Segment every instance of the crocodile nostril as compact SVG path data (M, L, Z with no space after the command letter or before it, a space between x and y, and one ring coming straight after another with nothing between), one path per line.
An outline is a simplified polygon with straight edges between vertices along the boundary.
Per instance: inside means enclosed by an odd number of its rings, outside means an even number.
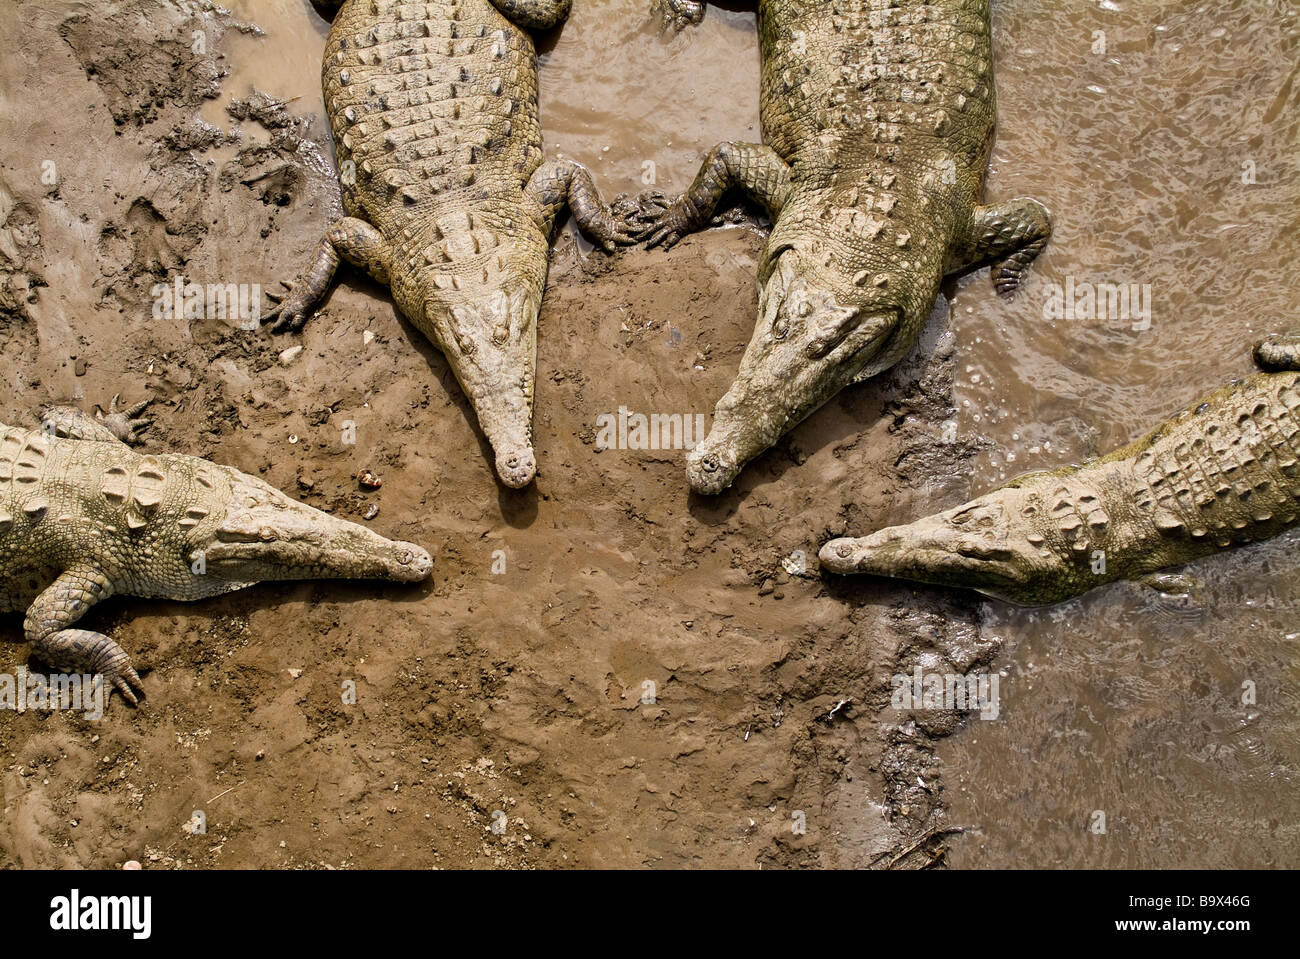
M519 457L516 455L511 455L506 461L506 466L512 469L519 467Z
M708 472L715 472L719 467L719 462L715 456L710 455L705 457L701 460L701 467Z
M846 558L852 553L852 547L846 543L842 543L837 548L837 554L842 558Z
M399 563L402 565L409 565L413 560L413 555L409 550L402 552L399 558Z

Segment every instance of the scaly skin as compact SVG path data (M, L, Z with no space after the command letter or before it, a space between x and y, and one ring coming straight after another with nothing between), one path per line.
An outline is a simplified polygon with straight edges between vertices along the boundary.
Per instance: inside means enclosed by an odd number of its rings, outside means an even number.
M328 578L378 578L409 582L425 579L433 566L428 552L413 544L393 541L295 501L264 482L228 467L185 455L140 455L121 442L111 424L97 422L74 408L54 408L44 412L42 431L29 431L0 424L0 613L26 611L25 633L39 659L62 671L100 674L134 704L141 682L124 650L106 635L72 627L90 607L116 593L140 597L190 601L237 590L261 581Z
M601 199L586 169L571 161L543 162L538 114L536 54L527 30L553 27L567 16L571 0L347 0L335 16L325 52L322 83L340 168L345 218L332 225L277 311L276 331L299 330L330 284L342 256L391 288L397 306L446 356L496 454L498 475L508 487L527 486L537 471L531 432L536 360L536 322L547 276L550 232L559 213L568 205L579 225L607 249L633 240L633 223L615 216Z
M1050 216L1041 204L1025 198L981 206L980 196L993 138L995 107L987 0L759 0L759 22L762 62L761 115L764 144L724 143L713 149L688 192L662 207L650 243L671 245L687 232L705 225L728 187L742 186L767 208L775 224L758 262L759 318L734 383L716 407L712 432L688 457L689 483L699 493L716 494L730 485L743 466L848 385L890 367L911 349L930 311L943 275L989 262L998 293L1009 296L1050 235ZM679 23L697 21L702 4L666 0Z
M1177 415L1141 440L1082 466L1024 477L954 509L865 537L832 539L820 551L822 567L837 573L859 572L969 588L1024 606L1056 603L1113 580L1135 578L1234 546L1267 539L1297 524L1300 508L1300 337L1271 337L1256 350L1261 363L1286 372L1259 373L1221 389Z

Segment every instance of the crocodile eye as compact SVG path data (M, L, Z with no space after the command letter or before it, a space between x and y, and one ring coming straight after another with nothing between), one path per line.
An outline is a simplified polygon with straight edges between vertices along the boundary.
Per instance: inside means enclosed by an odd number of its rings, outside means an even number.
M788 324L783 319L774 325L773 332L774 339L779 340L784 340L788 334L789 330Z

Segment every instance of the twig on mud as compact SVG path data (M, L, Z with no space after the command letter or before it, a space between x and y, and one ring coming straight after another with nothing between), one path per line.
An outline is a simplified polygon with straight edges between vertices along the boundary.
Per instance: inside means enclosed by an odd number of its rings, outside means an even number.
M949 826L951 827L938 827L927 831L896 854L882 869L886 870L893 869L896 865L937 836L953 834L961 834L967 832L964 827ZM870 864L873 865L888 853L883 853ZM935 865L935 860L931 860L924 869Z
M853 704L853 697L840 698L833 707L827 712L821 716L815 717L818 721L825 722L829 721L843 708Z
M237 788L244 783L237 784L218 794L218 795L207 801L208 805Z

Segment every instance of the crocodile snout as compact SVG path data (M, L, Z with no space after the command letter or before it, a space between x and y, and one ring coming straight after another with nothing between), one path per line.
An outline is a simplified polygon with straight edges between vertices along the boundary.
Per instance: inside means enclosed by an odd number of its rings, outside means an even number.
M721 492L731 484L738 472L737 468L717 453L706 453L697 449L687 457L687 472L689 484L695 492L706 495L714 495Z
M395 576L399 581L416 582L426 579L431 573L433 565L432 556L424 549L414 544L404 542L395 544L397 550Z
M498 474L504 484L512 488L521 488L527 486L536 476L536 459L530 447L503 452L498 455L496 466Z

